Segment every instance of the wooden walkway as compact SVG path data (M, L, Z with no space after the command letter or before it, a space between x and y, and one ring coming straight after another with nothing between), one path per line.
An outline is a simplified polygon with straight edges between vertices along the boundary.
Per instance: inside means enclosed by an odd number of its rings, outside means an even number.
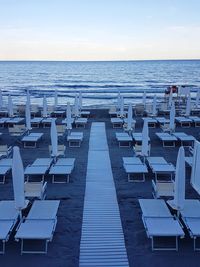
M127 267L129 266L127 256L124 239L116 193L112 172L110 160L104 123L92 123L89 146L88 160L86 182L86 187L84 205L82 231L80 250L79 266L82 267L91 266L96 267L100 266Z

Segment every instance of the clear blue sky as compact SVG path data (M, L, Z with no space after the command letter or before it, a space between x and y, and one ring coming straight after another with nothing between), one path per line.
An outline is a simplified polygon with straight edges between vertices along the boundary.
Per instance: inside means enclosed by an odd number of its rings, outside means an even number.
M0 0L0 60L102 60L123 60L146 59L190 59L200 58L200 0Z

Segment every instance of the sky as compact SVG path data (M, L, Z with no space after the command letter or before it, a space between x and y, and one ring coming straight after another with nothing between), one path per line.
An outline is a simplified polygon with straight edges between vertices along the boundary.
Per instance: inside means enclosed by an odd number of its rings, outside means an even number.
M200 0L0 0L0 60L124 60L181 59L200 59Z

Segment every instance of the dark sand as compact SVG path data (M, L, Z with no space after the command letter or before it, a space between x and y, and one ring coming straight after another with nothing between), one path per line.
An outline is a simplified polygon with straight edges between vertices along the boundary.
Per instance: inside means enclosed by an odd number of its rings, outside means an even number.
M122 165L122 156L132 156L134 151L130 148L119 148L115 138L115 134L116 130L112 128L107 110L92 110L90 119L86 129L81 129L84 133L84 140L80 148L67 148L66 157L76 157L75 167L70 180L70 184L51 184L50 178L46 178L47 182L49 180L47 191L47 199L60 199L61 201L58 213L58 222L53 241L49 243L48 251L48 255L20 255L20 243L14 241L12 235L6 245L6 251L5 255L0 255L0 267L30 267L35 266L62 267L77 267L79 262L79 249L81 234L81 230L86 173L87 167L87 161L88 145L91 122L96 121L102 121L106 122L107 136L114 179L116 187L128 256L130 266L137 267L144 267L148 266L157 267L164 266L196 267L200 266L200 252L193 252L193 243L187 234L185 239L179 241L179 252L169 251L152 252L150 239L147 238L141 218L141 213L137 198L152 198L151 180L152 174L149 175L144 183L128 183L127 178ZM32 162L38 157L49 157L48 146L50 144L49 129L40 128L33 131L38 132L44 132L45 136L43 141L39 143L39 149L23 149L21 144L14 142L8 135L4 134L0 141L1 144L19 145L21 150L24 166ZM155 135L155 131L161 131L158 127L157 129L150 129L151 145L151 156L163 156L169 161L175 164L178 150L178 147L174 148L163 148L161 143ZM13 195L11 175L9 175L4 185L0 184L0 200L13 199ZM198 196L189 184L190 173L190 169L187 167L187 175L186 198L198 198ZM177 131L183 131L194 135L199 138L199 128L192 127L191 129L181 128L177 128ZM140 118L137 118L136 131L141 133L142 123ZM7 129L4 129L0 131L7 134ZM59 143L63 143L62 138Z

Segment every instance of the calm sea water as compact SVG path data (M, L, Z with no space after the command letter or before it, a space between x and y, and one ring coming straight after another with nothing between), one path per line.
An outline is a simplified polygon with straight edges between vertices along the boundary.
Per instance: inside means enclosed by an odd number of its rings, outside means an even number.
M103 104L108 104L114 101L119 90L127 101L140 97L144 90L151 95L155 93L160 94L170 85L174 84L179 85L185 85L190 87L192 91L196 91L200 86L200 60L180 60L172 61L131 61L109 62L33 62L29 61L25 62L10 62L0 61L0 87L3 93L5 101L8 100L6 96L10 93L16 103L25 103L26 90L29 89L32 96L32 102L37 102L41 103L41 97L46 93L49 103L53 103L53 98L54 90L58 89L59 103L63 104L68 101L73 102L74 95L78 92L82 91L84 104L88 105Z

